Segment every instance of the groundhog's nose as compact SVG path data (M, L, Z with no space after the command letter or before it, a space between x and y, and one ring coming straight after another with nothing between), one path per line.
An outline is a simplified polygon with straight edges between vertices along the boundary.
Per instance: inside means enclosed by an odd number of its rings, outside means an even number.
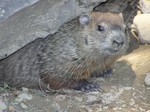
M124 43L124 41L120 40L121 41L117 40L113 40L112 45L113 43L113 46L117 47L121 47Z
M119 51L122 47L124 43L124 42L121 38L120 40L118 39L113 39L112 42L112 44L114 51Z

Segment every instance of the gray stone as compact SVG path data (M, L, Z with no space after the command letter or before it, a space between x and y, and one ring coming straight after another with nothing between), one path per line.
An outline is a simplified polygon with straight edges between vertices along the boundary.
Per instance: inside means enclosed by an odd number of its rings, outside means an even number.
M144 14L148 14L146 13L150 14L150 0L140 0L139 3L141 9Z
M22 9L35 3L40 0L0 0L0 22L4 21L5 20L10 16L14 14L16 12Z
M150 86L150 73L147 73L144 81L146 86Z
M7 109L7 107L5 103L0 99L0 112L2 112L2 111Z
M150 43L150 14L140 14L136 16L135 17L133 21L133 22L135 26L136 31L138 34L139 40L140 38L141 43L147 44Z
M15 100L16 102L20 102L28 100L31 100L32 99L32 95L30 94L24 93L20 93Z
M24 109L28 109L28 106L23 103L20 103L21 108Z
M117 2L117 3L114 3L114 2L113 3L106 3L106 4L103 4L95 8L96 11L101 11L101 12L117 12L117 13L123 12L123 10L126 8L127 5L127 2L123 2L122 4ZM122 5L123 4L123 5Z
M97 100L98 98L96 96L92 95L87 95L87 99L86 102L92 102Z
M105 1L107 0L38 0L40 1L34 0L27 0L30 1L34 1L32 5L30 3L28 7L26 7L12 15L4 21L0 23L0 59L1 59L11 54L19 49L28 43L29 43L37 38L41 37L45 37L49 34L53 33L64 23L74 18L84 12L88 12L94 10L92 9L100 3ZM1 7L0 12L0 16L4 14L6 10L3 10Z
M135 100L134 99L130 99L130 104L129 102L130 106L136 105L135 104Z

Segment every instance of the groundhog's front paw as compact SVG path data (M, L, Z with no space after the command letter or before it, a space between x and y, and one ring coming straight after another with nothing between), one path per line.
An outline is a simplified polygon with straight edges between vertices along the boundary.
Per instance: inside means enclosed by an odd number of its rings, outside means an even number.
M97 73L97 72L92 75L92 77L111 77L112 75L112 69L110 68L108 69L107 69L101 72L102 73Z
M73 89L84 92L90 92L97 91L101 91L101 89L99 85L95 83L93 84L94 83L90 83L84 80L80 81L79 81L77 86L73 88Z
M106 77L111 77L112 75L112 69L111 68L104 71L102 71L104 72L100 75Z
M81 87L81 91L84 92L90 92L97 91L101 91L101 89L99 85L95 83L96 84L91 84L83 85L85 86Z

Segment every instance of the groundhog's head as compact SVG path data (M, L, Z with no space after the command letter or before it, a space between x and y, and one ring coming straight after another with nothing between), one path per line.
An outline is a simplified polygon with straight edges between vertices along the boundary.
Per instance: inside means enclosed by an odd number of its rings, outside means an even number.
M124 21L122 15L123 14L109 13L94 12L88 15L88 14L81 15L79 20L84 29L83 34L82 34L84 38L84 47L87 52L91 52L106 55L117 55L124 54L128 48L129 40L128 36L126 34Z

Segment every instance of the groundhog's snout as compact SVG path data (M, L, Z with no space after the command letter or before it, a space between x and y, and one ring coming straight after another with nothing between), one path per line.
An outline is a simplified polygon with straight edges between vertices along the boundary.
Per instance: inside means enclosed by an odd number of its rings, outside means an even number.
M113 44L117 46L122 46L124 43L124 41L120 41L122 42L115 40L113 40Z
M115 51L119 51L122 47L124 44L125 43L123 38L117 37L119 38L113 38L112 41L113 50Z

